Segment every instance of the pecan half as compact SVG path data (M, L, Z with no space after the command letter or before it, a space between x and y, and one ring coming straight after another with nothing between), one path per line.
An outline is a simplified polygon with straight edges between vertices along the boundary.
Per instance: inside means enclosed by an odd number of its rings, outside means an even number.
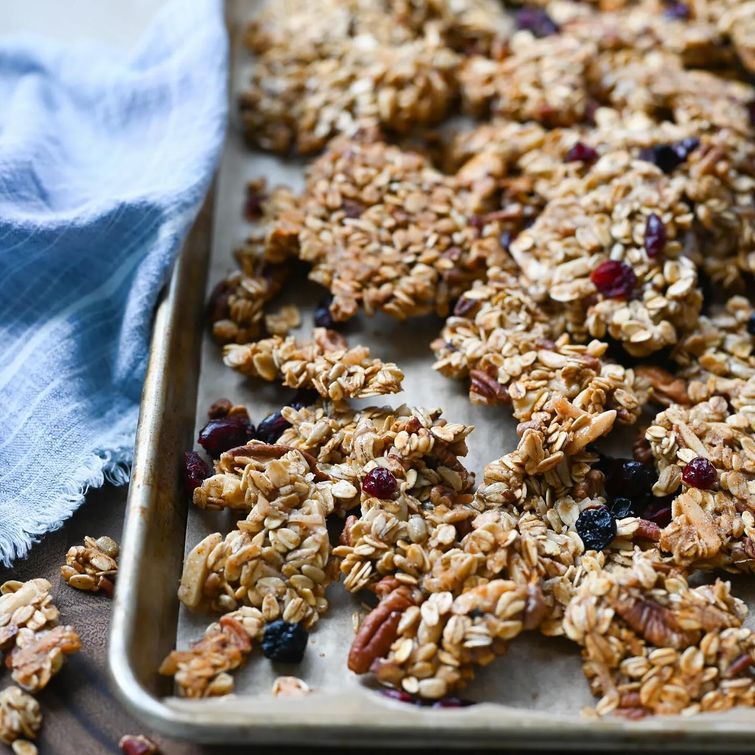
M511 399L505 386L501 385L496 379L487 373L481 370L472 370L470 373L470 398L474 403L478 403L491 405L498 404L509 404Z
M682 404L689 404L690 400L687 392L686 383L683 379L675 377L666 369L651 365L641 365L635 368L636 379L646 380L653 389L653 396L660 403L667 406L673 403Z
M393 642L396 638L398 626L403 612L412 605L417 603L410 588L405 585L394 590L382 600L378 605L363 621L349 651L348 662L348 668L358 674L367 673L375 660L386 656Z
M648 598L642 597L628 597L616 603L614 607L617 614L628 624L630 628L652 645L659 647L669 647L677 649L683 649L695 643L696 637L694 633L682 630L671 610Z

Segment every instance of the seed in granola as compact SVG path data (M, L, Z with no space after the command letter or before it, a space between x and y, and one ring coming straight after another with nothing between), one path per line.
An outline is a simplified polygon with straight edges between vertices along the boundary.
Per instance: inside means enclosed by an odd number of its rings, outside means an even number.
M362 487L364 491L375 498L386 499L392 498L396 491L398 486L396 478L391 471L383 467L376 467L367 473L362 483Z
M233 414L228 416L210 420L200 431L197 441L213 458L218 458L224 452L244 444L255 437L255 429L248 417L243 414Z
M285 430L291 427L290 423L282 416L281 412L277 411L270 414L261 420L257 427L256 435L257 439L269 444L275 443Z
M749 318L746 326L747 332L751 335L755 335L755 311Z
M655 213L650 213L647 219L644 237L644 246L648 257L654 258L660 255L663 251L665 247L667 239L667 235L665 226L661 218Z
M270 660L287 663L298 663L302 660L307 644L309 634L301 623L290 623L283 620L276 620L265 627L262 643L263 654Z
M717 481L718 475L716 468L709 460L703 457L696 457L686 464L682 472L682 478L683 482L692 487L700 489L707 490L713 487Z
M591 274L590 279L600 293L608 298L617 299L629 299L637 283L637 277L630 265L621 261L609 259L599 264Z
M158 745L149 738L143 735L124 735L119 742L119 746L122 752L126 755L160 755L160 750Z
M601 551L613 540L617 532L616 521L610 511L605 505L587 509L580 513L576 523L576 530L583 542L585 550L592 550Z
M598 159L598 152L592 147L578 140L568 151L565 158L565 162L576 162L591 163Z
M205 460L196 451L186 451L184 454L184 479L186 492L190 494L201 485L203 481L212 475L212 470Z
M523 7L517 13L515 19L517 29L529 31L537 38L553 35L559 33L559 27L547 13L543 8L531 7Z
M330 311L330 305L332 301L332 297L329 297L320 301L314 313L314 323L316 327L321 327L329 329L334 329L338 326Z

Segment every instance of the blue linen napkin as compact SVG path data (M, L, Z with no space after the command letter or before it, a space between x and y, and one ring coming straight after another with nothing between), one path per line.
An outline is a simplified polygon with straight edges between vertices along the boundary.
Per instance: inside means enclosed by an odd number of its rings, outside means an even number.
M0 561L6 564L25 553L40 535L56 528L79 506L88 487L127 482L154 305L176 254L204 196L222 145L227 113L227 44L221 0L174 0L164 7L135 52L119 54L98 45L66 45L28 36L0 39Z

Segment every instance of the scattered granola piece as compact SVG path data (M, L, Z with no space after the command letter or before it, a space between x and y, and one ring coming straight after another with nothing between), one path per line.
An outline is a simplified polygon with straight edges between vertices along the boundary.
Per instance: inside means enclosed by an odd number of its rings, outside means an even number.
M254 443L223 455L218 465L219 473L205 481L195 492L196 505L247 510L247 514L225 538L216 532L198 544L186 558L179 593L180 600L191 609L207 602L214 610L229 611L245 605L261 609L266 622L280 618L291 623L302 623L309 630L326 609L325 589L330 580L327 570L330 547L325 517L334 510L334 492L329 481L316 482L317 471L312 458L307 459L300 450Z
M280 676L275 679L272 689L272 693L275 697L292 698L296 698L303 697L310 694L312 690L303 680L293 676Z
M78 633L70 626L57 626L51 629L43 631L35 631L29 628L20 628L16 636L16 644L5 660L6 666L12 670L12 677L17 684L27 691L35 693L45 688L50 680L62 667L66 655L76 652L80 649L80 639Z
M50 591L51 584L45 579L37 578L26 582L10 581L3 584L0 588L0 649L7 650L13 645L20 630L24 628L37 632L55 626L59 618L59 611L52 602Z
M159 668L159 674L175 677L178 693L181 697L198 698L226 695L233 691L233 680L227 672L239 668L251 651L253 641L261 640L265 621L260 610L246 606L242 607L221 617L219 621L210 625L201 639L192 644L188 650L173 650Z
M101 590L112 597L118 565L119 546L112 538L105 536L96 539L88 536L84 540L84 545L71 547L66 555L66 565L61 567L61 575L70 586L80 590L96 592Z
M585 672L593 692L600 699L595 708L599 715L616 714L636 718L654 714L687 714L755 704L755 683L747 671L749 664L740 660L746 655L755 661L755 634L741 626L747 610L743 603L731 595L729 584L718 580L712 584L691 589L682 575L655 561L652 555L637 552L631 567L617 567L609 571L597 569L588 573L566 611L564 624L567 636L582 646Z
M126 735L121 738L119 742L119 746L124 755L160 755L161 751L158 745L151 739L142 734L138 735Z
M279 379L290 388L314 388L323 397L337 402L347 398L363 398L400 392L404 375L394 363L384 363L377 358L370 357L369 349L362 346L349 348L344 340L333 331L315 328L313 340L302 344L290 337L285 340L278 336L244 345L229 344L224 348L224 360L225 364L246 375L272 381Z
M39 703L30 695L17 687L10 686L0 692L0 741L11 746L16 742L35 738L42 724L42 717ZM34 752L27 748L27 752Z
M274 336L284 337L288 335L291 330L297 327L301 324L301 315L296 305L285 305L276 312L265 316L265 327L268 333Z

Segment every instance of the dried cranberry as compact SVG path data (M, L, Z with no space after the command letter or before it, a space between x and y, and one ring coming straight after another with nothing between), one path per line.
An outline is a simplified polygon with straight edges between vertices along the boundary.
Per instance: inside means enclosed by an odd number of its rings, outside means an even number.
M232 404L230 400L226 398L222 398L215 401L209 408L207 414L209 419L218 419L227 416L232 406Z
M591 274L590 279L601 294L609 298L620 299L629 299L637 283L637 278L632 268L627 264L621 261L609 259L599 264Z
M160 755L161 751L155 742L149 738L143 735L124 735L119 742L119 749L126 755Z
M283 432L291 426L289 422L282 416L281 412L273 412L261 420L257 427L256 437L265 443L271 444L276 442Z
M750 335L755 335L755 312L749 317L746 327L747 331Z
M387 698L404 703L415 705L420 705L421 701L412 695L401 689L381 689L380 693Z
M226 281L220 281L213 289L208 300L207 307L207 318L210 323L214 323L220 320L226 319L230 313L230 306L229 301L232 293L232 289Z
M716 468L709 460L703 457L696 457L686 464L682 472L682 478L683 482L692 487L705 490L712 488L718 480L718 474Z
M276 620L265 627L262 643L263 654L268 658L274 661L286 663L299 663L303 658L306 648L309 634L301 623L290 623L283 620Z
M529 31L536 37L540 38L559 33L559 27L547 13L542 8L532 7L523 7L517 12L515 20L517 29Z
M186 492L191 495L195 489L200 486L205 479L212 475L212 470L205 460L196 451L186 451L184 454L184 479Z
M650 213L647 219L644 238L644 246L648 257L654 258L660 255L663 251L665 247L667 239L666 228L661 218L655 213Z
M591 163L598 159L598 153L594 148L587 145L580 141L577 141L569 150L565 158L565 162L578 162Z
M395 476L387 469L383 467L376 467L367 473L362 483L362 487L365 492L374 497L382 499L390 499L395 493L398 486Z
M286 405L298 410L312 405L317 402L320 397L318 393L313 389L300 388Z
M659 527L664 528L671 522L672 516L671 497L655 498L641 513L642 518L658 525Z
M664 12L664 16L670 19L677 20L688 20L690 17L690 9L684 2L671 2Z
M314 313L314 323L316 327L321 327L329 329L334 329L337 325L330 311L330 305L332 301L332 297L329 297L320 301Z
M244 206L244 215L247 220L256 220L263 216L263 197L259 194L255 192L250 192L247 197Z
M364 211L365 207L359 202L354 200L344 199L341 206L342 209L346 218L356 219L360 217Z
M616 521L606 505L583 510L576 521L576 530L583 542L585 550L602 550L609 545L616 535Z
M610 506L611 514L617 519L621 519L627 517L636 516L632 500L624 497L617 497L612 502Z
M236 414L216 419L211 419L200 431L197 441L213 458L217 458L222 453L238 446L242 446L249 440L255 437L255 429L248 417L242 414Z

